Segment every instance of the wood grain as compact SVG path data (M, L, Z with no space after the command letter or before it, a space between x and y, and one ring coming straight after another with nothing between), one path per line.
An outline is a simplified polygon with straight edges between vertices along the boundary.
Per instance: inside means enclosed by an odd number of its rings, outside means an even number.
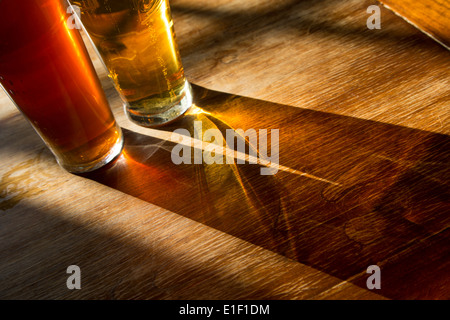
M307 265L338 278L352 282L365 288L366 268L373 264L397 271L389 274L390 278L378 292L386 297L401 299L421 298L425 299L444 298L448 293L444 288L450 285L448 251L449 240L447 232L450 223L448 186L450 155L450 140L448 136L287 106L216 92L195 87L196 109L174 124L165 128L170 133L176 129L187 129L194 137L194 127L201 123L203 132L212 129L220 130L225 141L227 130L259 128L280 129L279 152L281 156L280 164L292 170L282 170L274 176L261 175L260 166L249 164L192 164L173 165L170 156L175 143L153 136L151 131L125 131L126 146L122 157L112 164L96 172L84 176L136 197ZM420 289L398 290L409 285L395 278L407 280L409 276L422 279ZM420 265L408 276L403 268L406 258Z
M414 25L419 29L429 35L449 49L450 49L450 3L446 0L424 0L420 1L406 0L381 0L379 1Z
M274 2L265 0L235 1L205 1L171 0L178 42L188 78L193 82L206 88L313 110L322 111L442 133L449 134L450 72L450 52L381 5L381 30L369 30L365 24L370 15L366 11L369 6L380 3L375 1L343 0L283 0Z
M135 127L124 116L120 100L98 59L93 57L114 112L127 137L125 151L116 162L98 172L85 176L72 175L59 168L50 152L5 95L0 94L0 297L6 299L404 299L449 299L449 137L449 51L388 10L382 8L382 30L368 30L366 7L377 2L357 0L338 1L204 0L172 0L172 11L185 70L195 87L197 110L162 131ZM280 129L280 164L293 170L261 177L258 165L174 165L169 156L173 143L161 139L177 128L192 130L192 121L201 121L205 128ZM382 290L368 291L365 286L367 265L378 264L382 271ZM82 269L82 290L71 291L66 288L66 268L75 263ZM339 184L335 185L297 173L301 172Z

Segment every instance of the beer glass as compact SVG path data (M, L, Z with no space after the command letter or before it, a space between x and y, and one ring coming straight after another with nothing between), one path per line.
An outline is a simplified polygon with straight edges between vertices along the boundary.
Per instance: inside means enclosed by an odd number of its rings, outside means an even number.
M116 123L100 83L78 30L69 28L67 24L67 4L61 0L0 0L0 82L2 87L32 125L55 156L61 166L71 172L84 172L93 170L109 162L122 152L123 141L121 129Z
M183 114L192 105L192 90L185 77L180 55L177 46L169 4L167 0L69 0L74 7L74 12L79 6L82 24L105 64L118 90L126 101L126 112L130 120L140 125L149 127L161 125L171 121Z

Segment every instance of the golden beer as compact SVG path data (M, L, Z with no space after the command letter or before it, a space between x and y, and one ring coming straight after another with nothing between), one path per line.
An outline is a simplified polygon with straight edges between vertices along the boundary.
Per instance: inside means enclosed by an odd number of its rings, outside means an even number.
M159 125L175 119L186 111L192 103L192 95L191 88L185 77L181 60L177 46L169 4L167 0L72 0L72 4L80 7L82 23L107 67L118 89L127 102L127 113L130 119L140 125L149 126Z

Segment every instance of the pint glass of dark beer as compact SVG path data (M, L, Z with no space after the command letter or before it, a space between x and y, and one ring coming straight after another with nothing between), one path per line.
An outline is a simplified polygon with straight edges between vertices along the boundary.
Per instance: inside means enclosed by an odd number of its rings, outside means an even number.
M116 123L96 73L78 30L68 26L67 4L61 0L0 0L0 84L38 133L55 156L61 166L71 172L84 172L93 170L107 163L120 154L123 144L122 131Z

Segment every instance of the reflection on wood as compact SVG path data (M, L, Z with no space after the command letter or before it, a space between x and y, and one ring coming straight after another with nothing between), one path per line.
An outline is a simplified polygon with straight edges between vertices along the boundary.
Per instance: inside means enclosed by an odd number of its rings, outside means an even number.
M449 267L448 250L448 226L450 221L448 202L450 142L448 136L369 121L281 105L212 91L195 86L196 105L206 112L193 112L164 130L169 132L183 127L193 133L193 121L201 121L203 130L218 128L225 137L226 129L280 129L279 149L281 165L338 183L338 185L283 171L266 176L260 174L260 166L255 164L173 164L170 153L175 144L125 129L126 146L124 153L114 164L86 176L114 188L325 272L365 288L366 268L373 263L385 270L393 270L383 283L381 294L389 298L445 298L449 275L442 270ZM405 290L410 278L421 285ZM409 261L414 261L414 266L404 265Z

